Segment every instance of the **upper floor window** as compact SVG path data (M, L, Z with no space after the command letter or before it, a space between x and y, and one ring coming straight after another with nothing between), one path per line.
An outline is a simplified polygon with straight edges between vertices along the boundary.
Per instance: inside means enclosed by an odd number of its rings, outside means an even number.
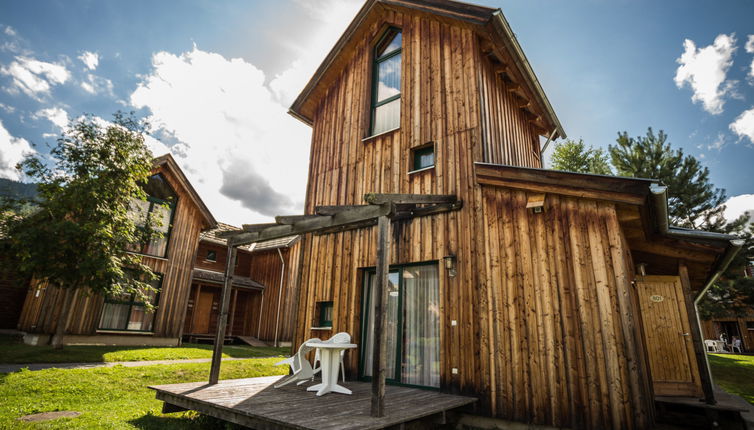
M389 28L375 46L372 97L371 122L371 135L376 135L399 127L400 123L401 70L402 34L400 30L395 28Z
M130 250L152 256L165 257L169 239L171 223L177 200L177 195L161 174L155 174L149 178L144 188L147 197L147 201L133 201L132 214L137 227L147 225L148 220L154 220L153 228L161 233L162 237L157 237L143 243L137 244Z

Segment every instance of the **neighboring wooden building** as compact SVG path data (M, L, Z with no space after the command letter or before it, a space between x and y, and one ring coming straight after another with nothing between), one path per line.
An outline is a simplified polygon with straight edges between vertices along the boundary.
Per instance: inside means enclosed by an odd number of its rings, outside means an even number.
M145 263L162 277L156 284L160 291L153 301L157 308L154 313L144 312L143 303L134 302L132 297L107 298L81 290L77 290L66 327L65 343L147 344L154 345L178 345L181 339L184 317L188 302L192 273L200 232L217 226L215 220L172 157L168 154L155 159L154 174L145 187L150 200L143 202L143 210L151 216L160 216L164 221L165 236L139 247L137 254L142 255ZM50 333L55 332L62 295L60 290L42 283L33 283L28 291L18 326L19 330L29 333L27 341L38 344L46 342ZM167 203L168 208L163 207L161 203Z
M704 339L708 339L719 340L721 335L724 334L729 344L733 342L733 338L738 336L742 341L742 350L749 353L754 352L754 309L752 311L743 316L718 317L710 320L701 320L702 324Z
M295 233L316 232L303 238L294 344L346 330L360 348L345 354L348 377L370 380L373 369L385 372L386 382L477 396L477 415L544 425L590 429L646 429L653 426L655 396L695 397L715 402L693 304L742 246L735 237L668 226L666 188L653 180L599 176L542 170L541 140L566 136L501 10L442 0L368 0L291 107L290 113L313 127L305 216L278 216L275 225L252 225L228 240L238 246ZM386 334L386 367L373 366L375 327L379 323ZM380 259L387 255L385 295L377 287ZM379 296L387 300L385 314L375 316ZM373 400L373 414L380 416L381 401ZM375 384L375 400L384 391ZM391 234L381 234L389 223Z
M251 337L271 343L290 342L292 335L292 299L291 286L295 279L296 267L291 261L298 262L298 235L238 248L234 273L226 338ZM218 228L201 233L184 324L184 338L192 341L213 339L216 332L227 256L227 245L226 240L218 237L218 233L242 229L227 224L219 223Z

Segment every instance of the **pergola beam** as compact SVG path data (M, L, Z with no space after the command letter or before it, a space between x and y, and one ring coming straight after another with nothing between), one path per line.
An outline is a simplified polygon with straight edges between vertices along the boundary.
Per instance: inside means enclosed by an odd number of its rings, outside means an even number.
M454 195L417 194L391 194L369 193L364 195L364 200L369 203L375 205L388 203L395 204L428 204L451 203L455 202L459 199Z

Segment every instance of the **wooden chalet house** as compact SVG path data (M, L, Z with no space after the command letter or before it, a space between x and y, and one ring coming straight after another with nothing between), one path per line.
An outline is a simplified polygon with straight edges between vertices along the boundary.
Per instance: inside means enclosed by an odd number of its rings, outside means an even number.
M541 141L566 136L518 41L500 10L446 0L368 0L293 104L289 113L313 127L305 215L277 217L276 224L244 225L244 232L227 235L233 247L293 234L316 233L303 236L293 344L345 330L360 347L346 354L346 372L351 379L374 380L372 410L373 416L391 415L384 407L383 377L388 383L476 396L476 416L579 429L645 429L653 426L656 395L715 402L694 304L742 245L735 237L668 226L666 188L654 180L568 173L542 169ZM332 328L320 328L323 317L332 321ZM217 382L216 366L209 381Z
M133 297L104 297L90 294L82 288L75 293L63 342L67 344L88 343L151 345L179 345L189 296L193 265L200 232L215 227L216 221L172 157L167 154L155 159L153 173L145 187L149 200L142 202L144 212L152 216L159 216L163 221L164 237L153 240L133 250L161 278L153 282L159 291L152 299L157 311L151 313L145 311L144 304L134 301ZM27 333L25 340L33 344L45 344L56 328L62 297L61 290L42 283L33 283L28 291L18 325L18 329Z
M229 315L225 338L253 338L274 344L290 344L293 329L291 316L293 312L291 286L295 280L296 267L291 261L298 262L298 236L292 236L238 248L233 275ZM217 235L222 232L241 230L225 223L218 223L218 228L201 233L191 283L191 289L183 330L183 338L190 341L213 340L217 329L217 324L226 267L227 241Z

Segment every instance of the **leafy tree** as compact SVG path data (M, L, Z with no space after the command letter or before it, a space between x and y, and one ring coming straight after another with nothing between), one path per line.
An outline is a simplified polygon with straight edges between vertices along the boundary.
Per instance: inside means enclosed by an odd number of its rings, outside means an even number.
M566 139L568 140L556 144L551 157L552 168L558 170L569 171L579 173L588 173L610 175L613 173L609 163L607 155L603 149L599 148L588 147L584 144L583 139L576 140Z
M668 186L668 198L669 214L672 224L683 227L713 231L722 231L726 223L723 213L725 208L724 203L726 199L725 191L714 186L709 179L709 170L691 155L685 155L681 149L673 149L667 141L667 135L661 130L656 136L650 127L646 135L633 138L628 136L628 132L618 133L617 144L608 146L611 161L618 175L658 179Z
M56 164L49 168L39 156L28 157L16 167L37 183L38 194L35 213L25 216L14 215L11 206L0 212L0 222L20 274L61 289L64 297L55 332L51 342L56 348L62 348L62 340L75 291L80 289L107 295L134 293L145 302L148 293L154 291L148 282L157 276L136 255L126 252L130 246L157 236L156 222L140 219L128 210L135 199L147 199L142 187L150 175L153 156L143 142L149 125L121 112L114 114L114 122L105 125L90 115L72 123L49 154Z

